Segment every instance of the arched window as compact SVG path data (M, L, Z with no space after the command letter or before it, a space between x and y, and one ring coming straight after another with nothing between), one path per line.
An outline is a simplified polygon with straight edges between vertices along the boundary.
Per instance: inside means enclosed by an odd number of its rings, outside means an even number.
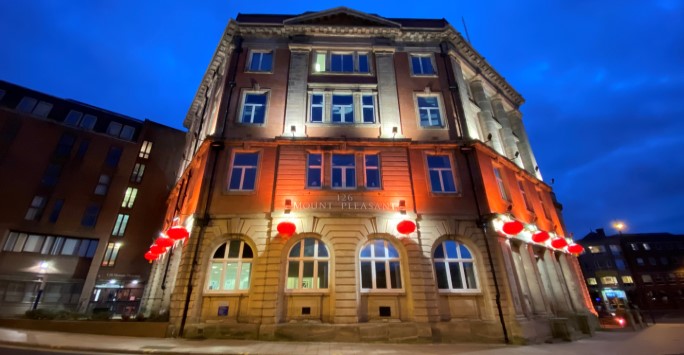
M361 273L361 288L366 290L387 289L402 289L401 273L400 266L400 258L398 252L394 246L386 240L377 239L370 242L362 248L360 255Z
M474 259L469 249L461 243L452 240L448 240L441 243L435 250L433 255L434 259L434 264L438 287L438 289L459 291L468 290L478 290L474 265Z
M253 258L253 253L252 249L248 244L241 240L232 240L218 247L213 256L210 262L210 268L208 276L207 291L228 291L245 290L249 288L251 269Z
M322 241L312 238L307 238L296 242L293 246L288 256L288 265L286 289L328 289L329 265L329 254L325 245Z

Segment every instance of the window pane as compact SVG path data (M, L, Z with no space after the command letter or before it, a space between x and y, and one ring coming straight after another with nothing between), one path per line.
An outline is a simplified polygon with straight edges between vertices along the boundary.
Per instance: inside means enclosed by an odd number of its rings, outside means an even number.
M225 276L224 277L223 290L233 290L236 288L237 274L237 263L227 263L226 266Z
M318 244L318 257L328 257L328 253L326 248L323 242L319 241Z
M317 72L325 72L326 70L326 53L322 52L324 53L316 53L315 61L314 66L314 70Z
M337 155L333 155L333 165L336 166L346 166L353 167L355 162L355 159L353 154L335 154Z
M441 181L439 171L435 171L433 170L429 172L429 173L432 190L434 192L443 192L444 190Z
M219 288L220 283L220 279L223 268L223 263L217 262L213 262L215 263L212 263L208 287L209 290L218 290Z
M353 169L346 169L345 172L345 187L350 188L356 187L356 174L355 169L351 168Z
M43 238L43 236L37 235L30 235L27 240L24 246L23 251L26 252L39 252L42 246Z
M311 110L311 122L322 122L323 120L323 107L312 107Z
M465 259L469 259L472 258L470 251L463 245L459 245L460 257Z
M431 58L429 57L420 57L421 62L422 72L424 74L433 74L434 72L432 65Z
M234 165L239 166L256 166L258 162L258 153L237 153L239 154L235 154L234 163Z
M363 257L371 257L371 246L370 244L366 246L361 250L360 256Z
M307 261L303 262L303 269L302 288L308 289L313 287L314 286L313 282L314 262L312 261Z
M361 262L361 274L362 288L365 289L371 289L372 287L372 272L371 263L369 262Z
M321 169L319 168L309 168L307 175L307 185L310 187L321 187Z
M333 168L332 173L332 183L333 187L341 187L342 185L342 170Z
M373 242L375 254L376 259L377 257L382 258L386 257L386 254L384 244L384 240L374 240Z
M253 258L253 252L251 247L246 243L244 243L243 248L243 253L242 258L248 259Z
M437 262L434 264L438 287L440 289L448 289L448 278L446 269L446 265L442 262Z
M62 249L61 255L74 255L76 251L76 249L78 245L79 240L70 238L66 239L66 240Z
M228 258L238 258L239 256L239 252L241 240L231 240L229 244L229 247Z
M223 259L223 258L226 254L226 245L224 242L214 253L214 259Z
M313 257L314 255L315 239L309 238L308 238L304 240L304 257Z
M452 173L451 170L443 170L442 173L443 189L444 192L456 192L456 186L455 188L454 178Z
M92 258L97 250L98 242L94 240L91 240L89 243L88 251L87 252L86 257Z
M291 257L300 257L301 245L301 241L299 241L293 246L291 251L289 255Z
M457 244L457 243L453 241L449 240L444 242L446 249L448 258L458 258L457 251L456 252Z
M399 261L392 261L394 262L390 262L390 274L391 288L395 289L402 288L401 279L400 265Z
M297 261L290 261L288 264L288 271L287 288L290 289L294 289L299 288L298 282L299 278L299 262Z
M41 254L49 254L50 249L51 249L55 238L52 236L47 236L44 244L41 250Z
M272 67L272 59L273 55L272 51L267 53L262 53L261 66L261 70L264 71L271 71Z
M359 67L359 72L364 73L369 73L368 56L367 54L360 54L358 55Z
M249 283L251 271L251 263L248 262L246 263L243 262L241 267L240 278L240 282L239 289L243 290L249 288Z
M14 244L13 250L11 251L17 252L21 252L23 249L23 247L27 238L27 234L23 233L20 233L17 238Z
M240 188L241 181L242 175L242 169L235 169L235 168L232 170L230 182L229 189L234 190L239 190Z
M366 183L368 188L379 188L380 186L380 173L378 169L373 169L375 170L366 170Z
M457 289L462 289L463 287L463 283L461 279L460 268L460 263L456 262L451 262L447 264L449 265L449 267L452 285L452 288Z
M387 285L385 264L384 260L380 262L374 262L376 274L376 288L379 289L386 289Z
M391 258L397 258L399 257L398 253L396 249L392 244L388 243L387 244L388 256Z
M448 156L444 155L431 155L427 157L429 167L432 168L451 168L451 165Z
M322 289L327 289L328 287L328 262L326 261L319 261L318 264L318 279L317 288Z
M97 117L89 114L86 114L83 118L80 123L80 127L87 129L93 129L97 120Z
M466 288L470 289L474 289L477 288L475 277L474 266L472 262L464 262L463 264L466 280Z
M435 249L434 254L434 258L444 258L444 251L443 249L444 243L442 243Z
M420 64L420 58L416 56L411 56L411 62L414 74L419 74L421 73Z

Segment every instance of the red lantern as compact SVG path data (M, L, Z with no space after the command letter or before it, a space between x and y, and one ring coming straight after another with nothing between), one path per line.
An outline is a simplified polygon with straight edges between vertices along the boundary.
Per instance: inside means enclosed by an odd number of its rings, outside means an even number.
M413 221L407 220L403 220L397 224L397 231L401 234L407 235L415 231L416 229L416 225Z
M159 237L155 240L155 244L161 247L165 248L173 246L174 242L173 240L167 237L165 237L161 236L163 237Z
M166 231L166 235L171 239L175 241L176 240L180 240L189 237L189 233L185 227L181 226L173 226Z
M524 228L524 226L521 222L514 220L504 223L502 228L503 232L509 235L516 235L520 233Z
M542 243L549 239L550 237L550 235L545 231L539 231L532 235L532 240L537 243Z
M144 258L150 262L157 259L158 257L158 255L153 253L150 251L149 251L144 254Z
M290 222L281 222L277 225L277 229L278 233L284 236L288 237L293 235L296 231L296 226L294 223Z
M166 248L155 244L151 246L149 251L154 254L158 255L162 254L166 252Z
M567 246L568 245L567 241L563 238L556 238L551 241L551 245L552 247L557 249L561 249Z
M584 251L584 247L582 245L576 244L573 243L567 247L567 251L573 254L579 254L583 252Z

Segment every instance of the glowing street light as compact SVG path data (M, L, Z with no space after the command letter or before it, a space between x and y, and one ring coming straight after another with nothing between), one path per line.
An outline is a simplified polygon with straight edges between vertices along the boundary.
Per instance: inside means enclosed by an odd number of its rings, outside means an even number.
M617 233L622 234L622 232L626 227L626 226L623 222L619 221L617 221L612 224L613 228L614 228L619 232Z

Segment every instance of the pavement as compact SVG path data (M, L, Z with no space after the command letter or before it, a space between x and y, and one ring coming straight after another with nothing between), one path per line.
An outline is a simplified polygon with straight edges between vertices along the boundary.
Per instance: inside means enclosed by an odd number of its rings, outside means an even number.
M191 340L171 338L146 338L94 335L0 328L0 345L16 347L62 351L97 353L144 354L295 354L299 355L318 354L411 354L475 354L479 355L496 354L546 354L561 355L580 354L584 355L601 354L640 355L644 354L665 355L684 354L684 323L660 323L639 331L598 331L593 337L571 342L562 342L521 346L515 345L469 343L447 344L406 344L307 342L278 342L210 339L204 340Z

